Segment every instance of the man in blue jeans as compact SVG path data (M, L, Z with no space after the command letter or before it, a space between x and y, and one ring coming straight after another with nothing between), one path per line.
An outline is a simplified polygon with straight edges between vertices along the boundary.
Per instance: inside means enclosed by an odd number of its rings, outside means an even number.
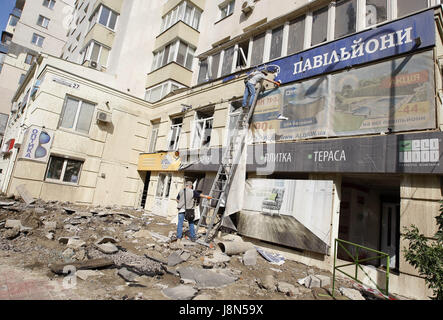
M178 195L176 200L178 204L177 209L179 210L178 214L177 237L177 242L180 246L183 230L183 225L185 214L185 209L194 209L194 199L202 198L211 199L211 197L201 194L201 192L193 190L193 185L192 181L186 181L186 188L180 191ZM188 221L191 239L193 242L196 239L194 227L194 222ZM186 203L184 202L186 198Z
M269 81L278 86L280 85L280 82L277 82L266 78L268 74L268 71L264 70L257 70L253 72L245 79L245 89L242 103L242 107L245 108L252 105L254 99L256 94L256 90L255 87L257 83L263 80ZM249 100L248 102L248 98L249 96Z

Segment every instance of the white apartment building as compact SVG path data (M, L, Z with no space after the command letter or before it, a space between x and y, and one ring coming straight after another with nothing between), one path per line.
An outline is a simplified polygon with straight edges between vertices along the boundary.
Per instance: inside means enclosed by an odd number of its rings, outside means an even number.
M292 259L332 271L335 258L343 262L350 260L340 250L335 257L334 246L337 238L389 253L390 263L381 259L364 266L366 272L382 282L386 268L391 267L389 292L426 300L430 293L414 268L405 261L401 248L406 244L400 237L401 227L415 224L430 238L435 232L441 189L442 118L441 113L443 38L442 9L438 0L317 0L313 1L267 0L166 0L162 1L130 0L75 1L69 32L65 29L66 45L57 57L41 54L12 99L18 111L9 120L5 141L11 141L0 163L2 192L17 195L17 187L23 184L32 196L48 200L61 200L84 204L114 204L136 207L173 219L177 213L175 199L186 178L195 181L198 189L208 193L220 162L220 158L239 113L236 104L243 96L245 74L259 67L273 66L281 86L260 96L251 126L247 149L244 188L233 191L238 209L230 218L239 233L267 250L282 252ZM282 111L290 120L281 122L275 119ZM360 252L359 259L367 259L371 254Z

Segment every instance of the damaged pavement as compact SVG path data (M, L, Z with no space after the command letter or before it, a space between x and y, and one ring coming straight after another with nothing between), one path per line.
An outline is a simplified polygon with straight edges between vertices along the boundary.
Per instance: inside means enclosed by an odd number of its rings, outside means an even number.
M88 207L53 201L10 199L2 197L0 201L0 265L38 274L50 281L55 280L68 285L68 289L75 293L75 299L96 300L238 300L242 299L269 300L281 299L288 300L332 300L332 274L270 253L255 247L237 235L227 234L215 240L215 245L208 247L184 239L179 246L175 240L176 225L166 219L143 211L113 206L102 207L98 206ZM349 300L374 299L374 297L363 296L348 279L338 278L336 282L335 299Z

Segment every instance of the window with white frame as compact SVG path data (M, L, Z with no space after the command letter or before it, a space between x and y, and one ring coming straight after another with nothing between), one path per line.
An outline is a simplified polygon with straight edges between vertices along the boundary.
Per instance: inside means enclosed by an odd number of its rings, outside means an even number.
M366 2L366 9L365 26L368 27L372 26L376 24L381 23L387 20L388 19L387 8L388 3L386 2L389 0L365 0Z
M38 18L37 25L38 25L44 28L48 28L48 26L50 21L51 20L41 15L40 14Z
M11 15L9 21L9 26L15 27L17 24L19 20L19 18L15 16Z
M284 26L280 26L272 31L271 43L270 54L270 60L272 60L278 58L282 55L283 27Z
M155 152L158 135L158 134L160 123L152 123L152 128L151 133L150 142L148 150L148 153L153 153Z
M93 41L91 41L86 48L82 50L83 56L83 62L88 61L99 63L101 56L103 48L103 46L97 42Z
M43 2L43 6L49 8L49 9L53 9L55 5L56 1L54 0L44 0Z
M215 109L211 108L210 109L198 111L196 113L196 117L194 121L192 126L193 130L193 136L192 141L191 148L196 149L205 148L209 148L210 144L212 128L213 128L214 110Z
M50 156L47 169L45 181L58 182L72 184L78 184L83 161L54 156Z
M427 8L429 4L427 0L397 0L397 17L401 17L420 10Z
M59 127L79 132L84 134L88 134L89 132L95 108L94 104L75 98L67 96L64 104L61 116Z
M220 65L221 52L219 52L211 57L211 65L209 77L212 81L212 79L216 79L218 76L219 65Z
M339 38L352 33L356 32L357 10L357 0L340 0L342 1L337 1L336 5L335 14L335 39Z
M220 15L220 19L222 19L232 14L234 10L235 4L235 0L232 0L220 6L219 5Z
M202 11L196 7L188 1L183 1L178 5L166 14L162 19L161 29L160 32L163 32L179 21L182 21L198 31L199 28Z
M176 82L172 81L167 81L165 82L160 84L146 90L145 96L145 100L152 103L160 100L164 97L171 92L180 88L186 87Z
M95 23L98 23L114 31L115 31L117 23L118 18L118 14L114 11L103 5L100 5L100 6L95 12L92 16L90 20L91 21L90 26L91 29L93 27Z
M305 16L301 16L289 22L289 28L288 41L287 54L290 55L300 51L304 49L305 29Z
M152 67L152 71L156 70L173 61L189 69L192 69L193 59L194 57L195 49L182 41L176 40L158 51L154 52L154 55Z
M313 12L312 21L311 43L311 47L316 45L324 42L327 41L328 19L328 8L327 6Z
M171 125L169 137L168 141L168 150L171 151L176 151L178 148L179 141L183 123L183 118L179 117L180 118L175 118L171 119Z
M25 59L25 63L29 65L31 65L36 59L35 55L28 53L27 54Z
M35 33L34 33L32 37L31 43L39 47L42 47L43 45L44 40L45 38Z

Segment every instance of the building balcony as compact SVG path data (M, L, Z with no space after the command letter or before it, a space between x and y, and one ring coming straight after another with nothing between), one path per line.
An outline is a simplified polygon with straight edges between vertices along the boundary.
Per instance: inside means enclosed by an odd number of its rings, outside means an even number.
M162 33L156 38L155 44L154 51L165 46L166 45L176 39L180 39L194 47L198 46L199 32L188 25L182 21L179 21Z
M173 80L182 84L186 86L190 86L192 79L192 71L182 66L175 62L170 62L170 63L148 74L146 85L146 88L149 88L155 85L163 82L169 80Z
M183 1L181 0L170 0L163 6L163 10L162 15L163 16L166 14ZM191 0L192 4L196 6L201 10L203 11L205 7L205 4L206 0Z
M100 0L95 3L93 10L93 12L101 5L103 5L120 14L123 2L123 0Z
M96 23L91 29L88 33L85 38L85 42L83 43L89 43L89 41L93 40L111 48L113 44L115 36L115 32L112 31L104 26L100 24Z
M14 8L11 13L11 15L13 15L18 18L21 18L22 10L18 9L19 8Z

